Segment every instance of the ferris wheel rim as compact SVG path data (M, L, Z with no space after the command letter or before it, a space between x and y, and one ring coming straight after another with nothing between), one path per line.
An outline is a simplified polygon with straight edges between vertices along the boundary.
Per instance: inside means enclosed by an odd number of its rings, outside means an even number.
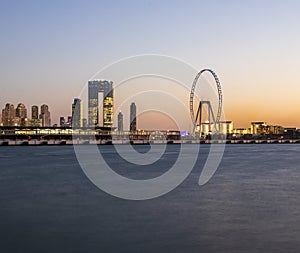
M218 77L216 73L211 69L206 68L206 69L201 70L196 76L193 82L190 94L190 114L193 125L193 132L195 131L196 125L196 121L194 111L194 94L195 90L199 77L205 72L209 72L214 78L216 83L218 94L218 110L216 118L216 123L219 123L220 121L221 116L222 112L222 93L221 84Z

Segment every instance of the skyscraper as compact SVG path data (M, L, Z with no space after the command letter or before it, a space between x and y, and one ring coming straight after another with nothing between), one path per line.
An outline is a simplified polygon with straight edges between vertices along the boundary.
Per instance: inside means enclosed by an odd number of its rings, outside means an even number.
M13 104L7 103L5 107L2 111L2 120L3 126L12 126L14 125L15 115L15 111L14 106Z
M72 126L75 127L82 127L82 101L80 99L76 98L74 98L74 101L72 105Z
M39 117L42 122L42 126L44 127L47 126L51 126L51 120L50 113L48 105L44 104L41 107L41 113Z
M60 117L60 127L63 127L65 124L65 117L61 116L63 117Z
M98 93L103 93L103 126L106 127L112 127L113 121L113 83L112 81L102 80L93 80L88 82L88 120L89 126L98 126L99 124L99 104Z
M130 131L136 131L137 126L136 113L136 106L134 102L132 104L131 102L130 109Z
M16 120L15 124L22 126L28 125L29 122L27 118L27 110L25 105L21 103L19 103L16 109L15 118L15 122Z
M21 103L19 103L16 109L16 113L15 116L21 119L23 119L27 118L27 110L25 105Z
M118 131L123 131L123 116L122 112L119 112L118 117Z
M41 122L39 118L39 109L37 105L33 105L31 108L31 118L30 125L33 126L37 127L40 126L40 122Z
M38 120L38 106L37 105L33 105L31 108L31 119L34 120Z

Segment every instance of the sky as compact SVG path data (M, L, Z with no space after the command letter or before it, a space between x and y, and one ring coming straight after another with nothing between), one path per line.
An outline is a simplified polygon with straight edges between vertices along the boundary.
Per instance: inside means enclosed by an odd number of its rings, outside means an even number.
M213 68L218 75L222 84L224 112L227 120L233 120L235 127L248 127L251 121L264 121L289 127L300 127L300 77L298 73L300 69L300 35L299 31L300 19L300 1L290 1L262 0L254 1L215 0L209 1L178 1L174 0L156 1L131 0L123 1L57 1L15 1L3 0L0 4L0 107L3 108L6 103L24 103L29 109L32 104L40 105L44 103L48 104L52 113L52 123L58 123L59 116L67 116L71 114L71 105L73 98L79 96L86 82L102 68L123 58L144 54L161 54L177 58L191 65L196 69ZM141 114L141 121L137 123L139 128L167 128L170 120L163 119L162 114L157 121L154 112ZM120 97L127 97L124 90ZM186 120L180 114L178 120ZM115 94L116 101L119 94Z

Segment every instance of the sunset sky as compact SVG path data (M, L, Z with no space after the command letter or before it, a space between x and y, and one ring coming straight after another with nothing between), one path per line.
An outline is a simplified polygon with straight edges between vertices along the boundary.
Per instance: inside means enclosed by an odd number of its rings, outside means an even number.
M300 19L300 1L277 1L273 0L257 1L170 1L70 1L7 1L0 3L0 88L0 105L2 109L7 102L16 104L22 101L29 109L32 104L40 105L44 103L48 104L52 113L52 123L58 123L59 116L68 116L71 112L71 105L73 98L78 96L88 80L100 69L122 58L143 54L160 54L174 57L192 65L195 69L212 68L217 72L222 84L226 119L233 120L235 127L248 127L251 121L266 121L271 124L280 124L287 127L300 127L300 35L299 31ZM138 127L145 128L155 121L155 113L142 114ZM170 120L166 121L161 116L156 124L160 128L167 128L173 124ZM125 89L120 97L128 96ZM178 115L179 119L185 120L185 116ZM156 80L156 85L160 85L160 80ZM185 100L187 108L189 97Z

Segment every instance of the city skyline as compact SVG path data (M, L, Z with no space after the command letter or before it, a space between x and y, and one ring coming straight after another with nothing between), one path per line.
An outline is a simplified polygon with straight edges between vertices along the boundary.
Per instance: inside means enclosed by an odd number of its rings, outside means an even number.
M72 116L67 116L67 121L65 116L60 116L59 123L51 124L51 115L48 105L44 104L40 106L40 115L39 112L39 108L36 104L31 106L31 118L27 112L27 106L20 102L15 109L14 104L6 103L0 115L0 126L10 126L55 127L70 127L74 128L87 127L102 127L107 128L111 127L117 131L128 131L132 132L144 130L178 130L191 131L188 129L178 129L176 123L170 117L168 123L172 126L164 129L155 127L155 128L150 127L141 128L137 127L137 122L149 123L149 118L145 117L144 113L137 114L136 104L133 101L130 105L128 117L125 117L127 123L128 120L128 127L124 127L124 117L121 111L116 115L117 121L113 124L109 126L103 124L93 125L95 124L89 125L87 118L83 118L82 100L78 98L74 98L71 107ZM300 130L300 128L276 124L268 123L265 121L251 121L249 125L241 127L235 126L234 128L234 121L224 119L219 121L219 132L225 134L267 134L271 133L278 134L286 129L296 131ZM206 134L210 133L215 128L214 121L204 120L201 124L201 127L198 123L196 131L205 133ZM161 116L166 117L162 113L155 111L149 111L150 114L159 121ZM99 113L97 117L102 117ZM103 118L106 118L103 113Z
M39 104L49 104L53 113L52 117L57 124L60 115L70 115L69 101L77 97L87 80L103 67L119 59L138 54L153 53L173 56L193 65L197 69L211 67L217 72L221 80L224 96L224 111L227 119L233 120L238 127L248 126L251 121L266 121L270 123L300 128L300 102L298 98L300 77L297 73L299 68L300 38L297 31L300 18L297 12L300 6L299 1L253 1L249 2L229 1L183 1L147 1L113 2L91 1L89 5L78 2L70 3L53 1L40 4L34 1L26 1L17 3L5 2L1 7L1 59L0 77L1 89L0 100L2 108L7 101L16 105L21 102L26 105ZM169 124L167 119L161 116L160 124ZM98 15L100 9L107 10ZM147 121L151 122L152 114Z

